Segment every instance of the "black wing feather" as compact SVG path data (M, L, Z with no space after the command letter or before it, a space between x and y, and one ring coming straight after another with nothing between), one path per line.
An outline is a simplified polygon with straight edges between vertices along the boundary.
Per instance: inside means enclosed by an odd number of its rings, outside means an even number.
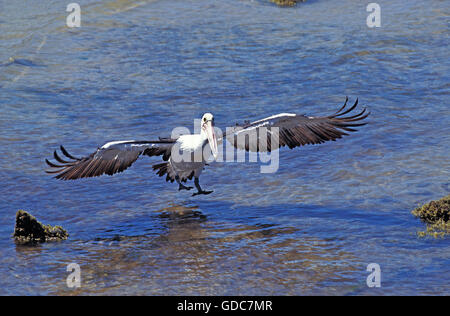
M338 111L331 115L320 117L310 117L303 115L284 113L250 123L239 125L224 133L222 139L226 138L234 147L251 151L270 151L285 146L292 148L309 144L319 144L328 141L333 141L349 134L346 132L356 132L355 127L359 127L368 123L361 121L368 117L371 112L366 112L365 108L360 112L354 115L346 116L356 108L358 104L358 98L351 107L347 108L348 97L343 105Z
M96 177L104 174L111 175L122 172L132 165L137 160L140 155L144 154L150 156L154 156L163 155L163 160L168 160L170 156L172 145L177 140L171 139L161 139L157 141L133 141L115 142L106 144L90 155L82 158L78 158L72 155L62 146L59 146L63 155L72 160L69 161L63 160L55 150L53 158L61 164L56 164L45 158L45 161L50 167L59 169L45 170L50 174L57 174L54 178L66 180L70 180L91 177Z

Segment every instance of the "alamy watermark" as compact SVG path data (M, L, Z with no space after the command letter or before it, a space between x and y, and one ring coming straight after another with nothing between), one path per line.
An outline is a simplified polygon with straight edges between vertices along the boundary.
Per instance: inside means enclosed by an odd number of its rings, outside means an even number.
M379 4L377 3L369 3L366 8L366 11L371 13L367 16L366 23L369 28L377 27L381 27L381 8Z
M262 164L260 168L260 173L275 173L279 168L279 146L280 140L278 127L262 127L247 129L241 129L234 127L227 127L225 135L219 127L214 127L214 132L218 139L217 147L218 151L218 155L214 160L218 162L245 162L248 156L248 162L259 162ZM183 142L179 142L172 147L171 156L171 160L175 162L202 162L211 159L211 151L209 146L202 147L202 150L192 152L183 148ZM190 135L189 129L185 127L177 127L172 130L171 139L177 139L181 136L186 135ZM194 119L194 134L200 134L201 119Z
M67 5L66 12L70 12L66 19L66 23L67 27L72 28L77 27L81 27L81 8L79 4L74 2ZM366 8L366 11L371 13L367 16L366 23L369 28L381 27L381 6L377 3L373 2L368 4Z
M71 3L67 5L66 12L70 12L66 19L66 23L67 27L72 28L77 27L81 27L81 8L79 4L77 3Z
M72 288L77 288L81 287L81 270L80 266L76 263L71 263L67 266L66 271L68 272L72 272L67 276L66 281L67 287Z
M366 282L367 286L371 288L376 287L381 287L381 269L379 264L375 263L371 263L367 266L366 271L371 272L368 276L366 280Z

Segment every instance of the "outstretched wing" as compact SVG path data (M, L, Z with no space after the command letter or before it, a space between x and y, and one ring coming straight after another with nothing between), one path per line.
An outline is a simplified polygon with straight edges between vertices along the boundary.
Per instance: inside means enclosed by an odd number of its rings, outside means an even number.
M221 141L225 138L235 147L249 151L270 151L287 145L290 149L307 144L319 144L329 140L334 141L351 132L356 131L355 127L361 126L367 124L362 122L370 113L364 109L356 115L347 115L355 109L358 103L358 98L351 108L346 109L348 99L347 97L344 105L333 115L321 117L316 117L286 113L277 114L254 122L236 126L226 131L223 135Z
M161 139L158 141L120 141L110 142L97 149L98 150L86 157L80 158L75 157L68 153L64 147L60 145L60 150L66 158L62 159L58 154L56 150L53 155L58 164L53 163L46 159L46 163L53 169L45 171L48 173L57 174L55 178L66 180L70 180L98 176L105 174L112 175L123 171L132 165L137 159L141 155L155 156L162 155L164 160L168 160L170 156L172 147L176 140L172 139Z

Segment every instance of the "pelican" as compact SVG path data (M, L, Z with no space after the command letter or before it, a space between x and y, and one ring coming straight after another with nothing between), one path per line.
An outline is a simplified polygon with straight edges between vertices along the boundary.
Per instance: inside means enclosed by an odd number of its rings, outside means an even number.
M61 158L55 149L53 156L57 163L44 159L51 168L47 173L56 174L55 179L70 180L99 176L104 174L111 175L122 172L132 165L142 155L151 156L162 156L163 163L156 164L152 167L160 177L166 175L166 181L177 182L179 190L190 190L194 187L183 185L193 178L197 192L192 195L206 195L214 192L201 189L199 178L208 161L217 159L219 153L218 147L226 138L235 148L254 152L265 151L269 152L285 146L291 149L308 144L318 144L328 141L334 141L351 132L356 131L355 127L363 126L367 122L362 122L370 113L366 112L366 108L354 115L347 115L357 107L358 98L352 107L347 108L348 97L344 105L332 115L315 117L291 113L281 113L251 122L247 121L242 124L237 124L218 137L214 129L214 116L210 113L204 114L200 122L200 133L182 135L176 138L161 138L151 141L143 141L129 140L108 142L88 156L80 158L73 156L61 145L60 149L65 158ZM267 139L268 134L274 135L276 130L277 138L275 142L272 138Z

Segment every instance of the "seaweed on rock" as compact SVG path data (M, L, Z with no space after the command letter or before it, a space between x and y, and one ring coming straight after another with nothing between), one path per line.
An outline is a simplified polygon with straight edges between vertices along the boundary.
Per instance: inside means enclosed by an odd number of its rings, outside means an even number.
M419 218L426 223L427 227L426 231L419 232L419 236L423 237L425 236L442 237L446 235L450 234L450 224L449 220L450 216L450 195L448 195L441 199L436 201L432 201L421 206L413 210L412 213L415 216Z
M15 228L13 236L16 241L20 243L32 243L52 241L64 240L68 238L68 233L65 229L60 226L55 226L45 225L41 223L33 216L27 212L23 210L19 210L16 214L16 221Z
M290 7L294 6L299 2L304 2L307 0L270 0L270 2L277 4L279 6L283 6Z

